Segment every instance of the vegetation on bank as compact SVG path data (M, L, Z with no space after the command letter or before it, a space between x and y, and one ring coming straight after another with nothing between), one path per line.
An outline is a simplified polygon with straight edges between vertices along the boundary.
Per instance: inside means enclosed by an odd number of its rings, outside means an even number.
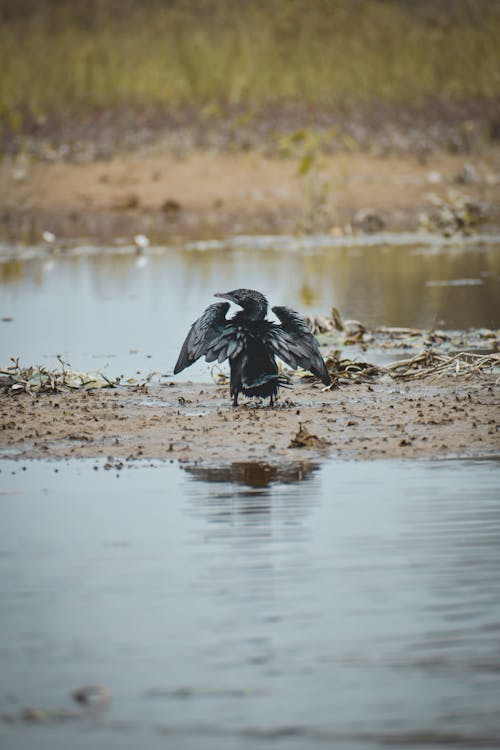
M453 101L469 98L494 100L500 89L500 2L494 0L325 0L76 0L0 0L0 120L12 130L51 116L74 116L87 111L128 107L133 109L194 107L213 115L229 104L251 108L296 101L327 107L378 100L413 103L436 97Z

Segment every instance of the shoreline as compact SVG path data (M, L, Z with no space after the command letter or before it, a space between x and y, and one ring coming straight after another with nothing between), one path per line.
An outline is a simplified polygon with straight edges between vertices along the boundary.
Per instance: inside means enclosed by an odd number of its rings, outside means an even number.
M302 175L300 159L263 156L256 151L230 154L196 150L179 159L172 155L165 146L157 144L141 153L123 152L107 160L80 163L31 161L23 158L4 158L0 163L0 193L4 196L0 216L0 235L8 244L40 244L45 232L66 243L81 237L92 243L106 243L143 234L154 244L173 244L238 235L295 235L325 234L335 238L386 232L432 232L445 237L458 233L481 232L500 226L500 150L490 147L476 155L437 153L424 164L413 156L376 156L366 153L323 155L316 165Z
M0 450L3 458L25 459L38 458L60 459L81 457L107 459L108 468L119 468L135 460L174 460L184 463L202 463L214 466L239 462L260 462L282 464L331 458L348 459L411 458L433 459L454 458L474 459L500 456L500 434L494 410L498 403L497 378L483 375L472 382L461 378L444 377L438 384L426 382L399 384L348 385L329 391L317 385L299 382L272 408L249 402L237 408L231 408L226 386L186 383L141 387L134 390L100 390L37 395L1 395L0 406L3 428L0 434Z

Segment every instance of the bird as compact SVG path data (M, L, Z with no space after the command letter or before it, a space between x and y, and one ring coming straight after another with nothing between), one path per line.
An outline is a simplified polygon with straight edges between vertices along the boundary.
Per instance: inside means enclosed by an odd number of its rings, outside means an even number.
M262 293L252 289L241 288L225 293L218 293L213 296L230 301L210 304L203 313L192 325L183 344L174 369L174 375L190 366L202 356L209 362L230 360L230 394L233 399L233 406L237 406L240 392L249 397L270 397L269 406L273 406L279 387L289 386L289 381L280 374L275 358L279 357L293 369L301 368L309 370L326 385L330 385L331 380L317 342L304 319L293 309L283 306L276 306L271 309L279 320L279 324L267 320L268 301ZM227 318L231 301L241 308L233 317Z

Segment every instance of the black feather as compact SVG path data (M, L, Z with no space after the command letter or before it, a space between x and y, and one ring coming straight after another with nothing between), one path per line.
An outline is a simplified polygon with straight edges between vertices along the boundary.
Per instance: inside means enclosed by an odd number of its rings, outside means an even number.
M225 318L231 304L227 303L215 303L210 305L205 311L201 317L194 322L183 344L176 364L174 368L174 374L176 374L192 364L203 355L210 351L210 347L218 338L223 331L227 321Z
M308 370L320 378L325 385L330 385L331 380L316 339L304 319L296 312L290 308L282 306L276 306L271 308L282 324L274 328L270 335L270 345L278 357L295 369L299 367Z
M231 300L243 308L229 320L225 317L229 308L229 303L218 303L210 305L199 319L193 324L183 345L174 370L174 375L194 363L203 354L208 362L229 360L231 370L230 393L236 406L240 391L249 396L269 396L271 405L279 387L286 387L287 382L279 373L275 357L279 357L294 369L299 367L310 370L326 384L330 384L330 379L317 342L306 323L299 314L287 307L273 307L274 311L282 325L278 325L265 319L267 311L267 299L260 293L254 290L238 289L232 292L216 295Z

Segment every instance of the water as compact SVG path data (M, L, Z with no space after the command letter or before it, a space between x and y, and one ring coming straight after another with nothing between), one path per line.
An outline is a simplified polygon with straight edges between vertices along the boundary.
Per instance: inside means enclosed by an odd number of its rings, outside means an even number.
M100 715L44 724L0 723L0 746L15 750L71 748L198 748L376 748L387 745L444 747L455 743L468 748L500 746L500 596L500 520L499 463L494 461L390 462L330 462L320 467L308 464L278 468L245 463L223 468L168 464L134 466L121 472L94 470L95 461L2 463L0 506L0 713L14 713L29 705L49 711L72 707L68 692L84 684L103 683L112 693L112 706Z
M130 253L84 254L65 257L28 257L0 262L0 317L13 319L0 322L1 364L5 365L11 356L19 356L23 364L57 365L56 354L61 354L75 370L90 371L101 369L110 376L171 372L189 325L213 299L213 294L244 285L265 291L272 304L287 304L307 314L328 314L334 304L346 319L355 318L369 326L382 325L453 328L500 327L500 243L492 241L461 245L437 244L405 246L330 246L312 240L296 249L297 242L289 238L257 239L203 245L204 249L166 249L141 256ZM207 380L208 367L200 362L180 377Z

